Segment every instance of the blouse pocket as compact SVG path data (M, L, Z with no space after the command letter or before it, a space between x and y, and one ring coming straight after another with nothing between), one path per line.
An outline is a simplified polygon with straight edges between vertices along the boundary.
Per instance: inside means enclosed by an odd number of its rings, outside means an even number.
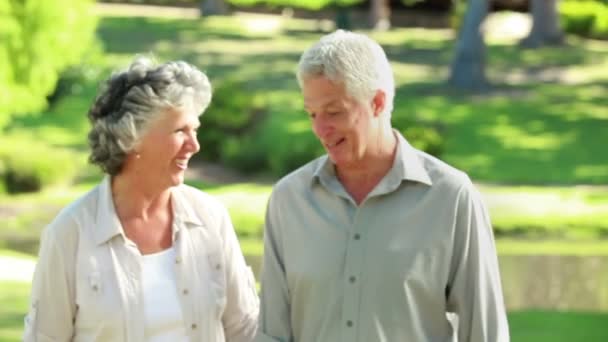
M77 308L76 325L81 328L87 329L102 326L118 324L121 318L121 314L122 310L118 294L112 296L111 289L108 285L110 279L108 279L109 275L104 275L104 272L97 271L91 271L78 280L77 297Z
M216 318L221 318L227 304L226 281L226 276L224 270L225 266L222 262L221 253L214 253L209 256L210 275L209 273L211 288L211 300Z

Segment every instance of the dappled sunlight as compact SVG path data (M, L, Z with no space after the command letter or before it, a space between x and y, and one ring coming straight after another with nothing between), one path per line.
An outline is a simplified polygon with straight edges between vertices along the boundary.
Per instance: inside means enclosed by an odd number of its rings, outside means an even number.
M482 28L485 34L486 42L490 44L505 43L513 44L526 37L530 31L532 24L530 14L514 12L502 11L500 12L494 12L488 15L484 21Z
M418 81L418 80L426 78L430 80L439 79L445 79L448 74L448 68L446 67L439 68L432 66L420 64L404 63L395 61L391 63L395 77L395 86L398 87L402 85Z
M309 121L310 120L294 120L287 125L287 131L292 134L306 133L311 132L311 125ZM303 116L305 115L303 112Z
M244 28L246 32L253 33L277 33L282 27L282 20L280 17L272 16L243 16L238 19Z
M603 179L608 178L608 162L602 165L576 165L574 172L577 177L584 178L592 178Z
M546 151L558 149L561 145L571 142L574 137L573 134L559 134L551 132L538 132L538 130L530 130L514 125L503 123L504 124L490 126L486 127L480 131L481 135L492 137L499 141L505 149L533 149Z

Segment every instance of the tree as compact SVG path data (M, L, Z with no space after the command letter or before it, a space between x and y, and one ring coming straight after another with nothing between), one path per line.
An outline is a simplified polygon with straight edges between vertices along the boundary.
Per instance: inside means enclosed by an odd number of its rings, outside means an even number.
M370 27L376 30L384 31L389 29L391 26L390 18L391 12L389 0L370 0Z
M283 6L303 9L317 11L324 8L331 8L336 12L335 19L336 27L348 29L350 26L349 11L348 6L363 2L363 0L226 0L237 6L248 6L256 4L264 4L272 6Z
M227 14L229 9L227 3L223 0L201 0L199 8L202 16L223 15Z
M520 42L522 46L533 48L548 45L553 45L562 43L563 39L563 33L559 23L559 16L557 10L557 0L530 0L532 20L533 20L532 27L529 35Z
M91 9L94 0L1 0L0 6L0 130L15 114L42 110L46 105L46 97L54 90L60 73L67 67L77 63L93 41L96 21Z
M454 57L452 63L448 83L459 88L470 89L474 90L479 89L487 85L487 80L485 74L485 44L481 25L488 12L488 0L469 0L468 5L463 22L461 26L456 44Z

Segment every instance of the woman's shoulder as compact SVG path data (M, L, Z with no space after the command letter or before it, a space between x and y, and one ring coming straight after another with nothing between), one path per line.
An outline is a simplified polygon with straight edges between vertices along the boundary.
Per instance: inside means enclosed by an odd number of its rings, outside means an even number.
M222 203L214 196L204 191L192 186L186 184L182 184L176 188L178 194L189 202L190 204L203 205L207 207L220 208L224 207Z
M95 217L98 199L99 185L98 185L70 203L61 209L54 219L48 224L46 229L50 234L55 235L60 238L63 236L78 233L79 227L82 223Z

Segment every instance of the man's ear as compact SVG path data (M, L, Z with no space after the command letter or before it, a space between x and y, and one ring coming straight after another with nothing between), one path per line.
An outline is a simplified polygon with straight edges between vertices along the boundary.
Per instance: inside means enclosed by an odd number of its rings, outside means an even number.
M378 89L372 99L372 106L374 117L377 117L384 111L386 103L386 96L385 92L379 89Z

